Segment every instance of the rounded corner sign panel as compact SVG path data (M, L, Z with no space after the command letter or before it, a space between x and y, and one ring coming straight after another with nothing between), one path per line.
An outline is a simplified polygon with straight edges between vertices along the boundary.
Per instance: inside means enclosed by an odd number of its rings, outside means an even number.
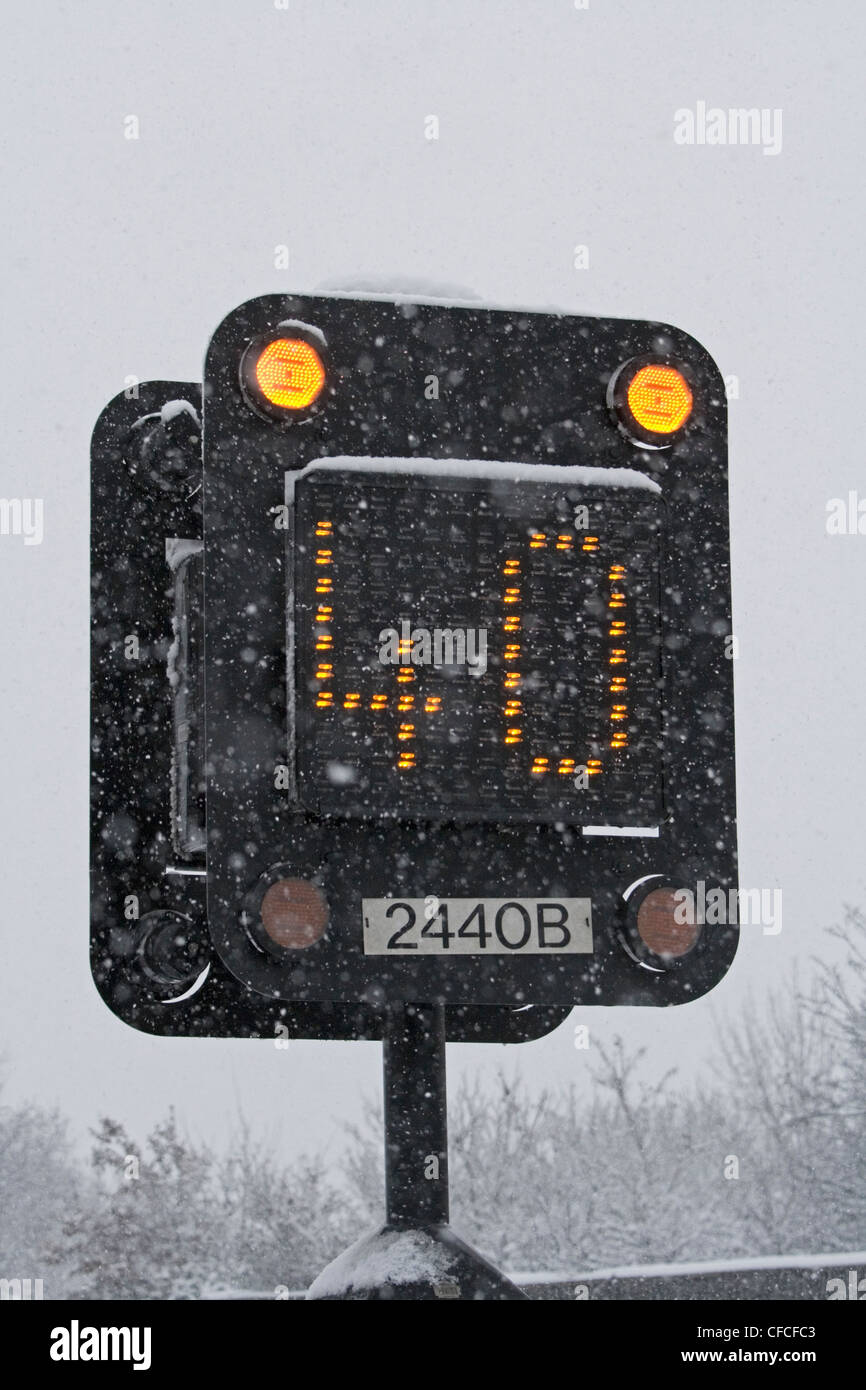
M381 1010L396 1001L444 1000L453 1037L513 1038L517 1011L585 1004L671 1005L697 998L721 980L736 951L735 923L704 930L683 956L669 961L659 923L673 888L737 884L725 399L718 367L687 333L656 322L324 296L268 295L248 301L223 319L207 351L204 386L150 383L135 402L118 397L99 420L93 446L93 953L100 990L119 1015L153 1031L250 1035L283 1007L298 1036L378 1036ZM308 410L266 410L245 369L287 330L321 355L324 383ZM627 384L649 366L687 384L692 410L679 429L648 439L629 422ZM462 389L429 396L420 386L445 367ZM130 919L130 897L150 910ZM668 887L634 896L635 883Z

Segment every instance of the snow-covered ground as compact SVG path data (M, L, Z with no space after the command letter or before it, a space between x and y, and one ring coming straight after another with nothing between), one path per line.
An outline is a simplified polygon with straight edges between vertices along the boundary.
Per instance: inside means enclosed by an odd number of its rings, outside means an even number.
M42 544L0 534L2 838L4 848L2 1012L9 1101L61 1107L82 1149L99 1114L113 1115L140 1138L174 1105L183 1127L220 1151L241 1114L264 1145L291 1157L320 1148L326 1165L342 1150L342 1128L381 1087L378 1045L165 1040L126 1030L97 998L88 968L88 552L90 428L103 405L132 379L199 380L206 340L230 307L256 294L361 283L373 293L423 282L460 300L535 306L676 323L707 345L728 381L741 883L784 892L784 928L776 937L748 928L733 970L708 998L680 1009L581 1009L553 1035L525 1047L461 1046L450 1049L451 1080L491 1080L500 1064L530 1085L594 1094L591 1065L618 1032L646 1052L647 1088L672 1066L702 1085L718 1063L717 1020L768 1015L770 991L844 953L822 930L866 898L863 838L866 535L827 533L827 504L863 487L861 344L863 322L861 137L863 11L856 5L754 5L751 0L528 6L521 0L408 7L400 0L242 5L220 0L128 7L92 0L84 24L78 7L20 7L6 27L0 100L6 159L2 495L45 502ZM698 102L784 111L782 148L769 159L760 146L677 143L675 112Z

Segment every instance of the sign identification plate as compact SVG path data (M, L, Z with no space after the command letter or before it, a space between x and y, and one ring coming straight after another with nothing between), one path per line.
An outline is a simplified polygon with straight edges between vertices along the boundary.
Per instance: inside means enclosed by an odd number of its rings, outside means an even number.
M590 898L527 899L523 898L441 898L432 895L418 899L362 899L364 950L365 955L398 955L404 952L433 955L554 955L558 953L593 953Z

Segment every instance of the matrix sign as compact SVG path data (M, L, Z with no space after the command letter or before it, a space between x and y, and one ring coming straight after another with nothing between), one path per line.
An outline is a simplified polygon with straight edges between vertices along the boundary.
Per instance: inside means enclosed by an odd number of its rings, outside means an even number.
M273 1027L308 1036L376 1036L389 1002L445 1002L451 1038L514 1040L548 1031L573 1003L673 1004L700 996L725 973L735 949L736 927L709 927L681 912L677 889L735 886L735 844L725 401L719 371L693 338L664 325L371 298L266 296L239 307L217 329L206 357L204 388L154 384L107 407L94 439L94 967L99 987L120 1015L156 1031L240 1033Z
M294 544L286 563L294 566L294 701L300 802L328 815L541 822L613 817L625 824L657 824L661 809L658 534L660 506L657 486L647 479L621 478L611 469L607 487L579 485L579 468L551 481L535 481L531 467L452 462L446 466L390 460L393 472L339 465L313 466L291 487L296 513Z

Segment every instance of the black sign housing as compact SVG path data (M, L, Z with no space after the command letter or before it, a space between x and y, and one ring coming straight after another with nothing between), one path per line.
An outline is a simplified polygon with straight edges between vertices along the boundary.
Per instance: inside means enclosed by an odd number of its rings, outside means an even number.
M736 888L725 391L717 367L693 338L663 325L370 298L265 296L239 307L216 330L205 366L202 446L200 394L192 387L153 383L107 407L94 434L94 967L98 985L120 1016L155 1031L376 1037L387 1002L444 1000L452 1038L515 1040L549 1030L574 1003L672 1004L698 997L722 978L735 950L736 924L706 925L680 961L653 957L634 935L636 905L656 886ZM268 413L250 388L249 353L281 333L319 346L326 383L310 411ZM685 427L657 448L624 418L616 388L626 363L674 362L690 385L694 408ZM327 927L309 946L279 946L261 927L266 892L283 880L312 884L327 906Z

